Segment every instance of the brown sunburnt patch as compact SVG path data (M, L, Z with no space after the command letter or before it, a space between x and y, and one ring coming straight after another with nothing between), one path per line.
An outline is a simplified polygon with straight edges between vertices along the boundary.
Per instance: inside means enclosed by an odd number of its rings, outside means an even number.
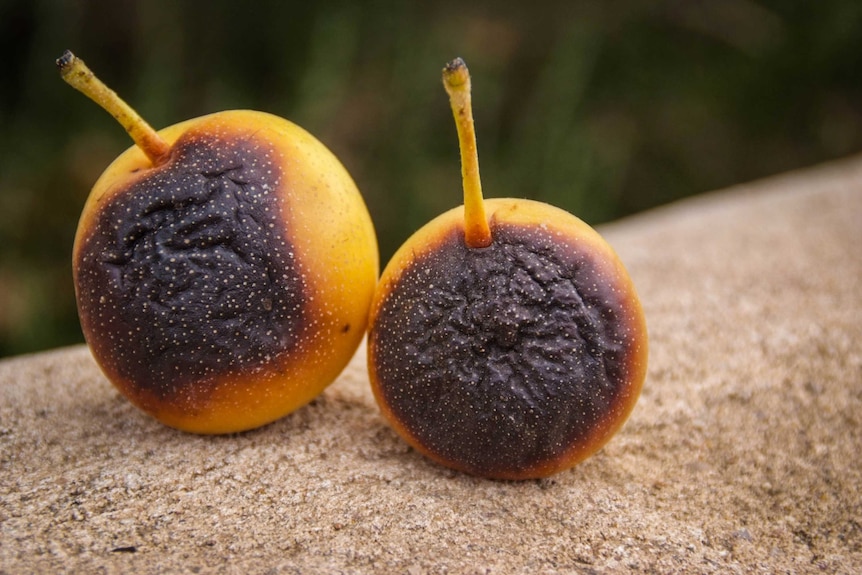
M391 419L430 457L464 471L491 477L521 477L554 469L583 444L592 452L597 441L605 441L610 419L627 414L640 386L630 358L637 353L640 335L631 321L629 290L622 288L607 266L590 246L565 241L537 226L516 225L493 221L493 242L488 248L472 249L465 246L462 229L453 228L434 249L421 253L403 270L380 305L370 336L372 379Z
M96 358L115 383L146 403L195 402L188 409L199 408L220 381L283 363L285 353L298 352L308 328L306 286L282 216L281 170L269 143L257 138L226 133L189 132L175 143L170 161L134 179L128 188L110 196L85 234L74 263L79 311L84 332Z

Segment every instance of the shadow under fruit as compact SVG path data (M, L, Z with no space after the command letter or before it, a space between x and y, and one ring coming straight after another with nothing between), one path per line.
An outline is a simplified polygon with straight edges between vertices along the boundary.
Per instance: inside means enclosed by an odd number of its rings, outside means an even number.
M345 168L323 144L290 121L258 111L225 111L182 122L156 132L88 70L81 60L68 52L57 62L64 79L109 111L126 128L136 144L118 157L95 183L81 215L73 251L73 269L80 323L93 355L110 381L136 406L167 425L197 433L225 433L250 429L278 419L314 398L343 371L365 334L368 309L379 269L376 235L363 199Z
M647 331L642 309L629 276L612 248L589 226L571 214L547 204L521 199L482 199L470 98L470 78L464 62L458 59L444 67L443 77L458 128L464 184L464 206L446 212L415 233L394 255L384 270L372 304L369 323L368 366L372 389L385 417L399 434L418 451L443 465L481 476L512 479L544 477L575 465L601 448L624 423L638 399L647 369Z

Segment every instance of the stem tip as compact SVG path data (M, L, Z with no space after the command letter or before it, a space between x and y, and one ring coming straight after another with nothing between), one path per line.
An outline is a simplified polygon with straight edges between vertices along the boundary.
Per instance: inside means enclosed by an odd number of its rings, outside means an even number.
M61 57L55 61L57 66L62 72L71 65L76 57L70 50L65 50Z

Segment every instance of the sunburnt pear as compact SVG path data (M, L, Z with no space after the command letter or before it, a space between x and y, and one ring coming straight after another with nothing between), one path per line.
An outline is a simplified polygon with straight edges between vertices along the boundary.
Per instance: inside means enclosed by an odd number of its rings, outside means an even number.
M137 407L169 426L196 433L229 433L255 428L279 418L314 399L342 371L363 338L379 267L375 230L364 202L347 170L323 144L297 125L271 114L245 110L224 111L186 121L156 131L68 51L56 62L64 79L111 113L128 132L136 144L119 156L97 180L85 204L73 247L73 273L81 326L92 353L107 378Z
M483 199L480 184L468 70L458 58L443 68L443 81L450 98L461 148L464 205L440 215L410 237L386 265L373 300L369 319L368 370L374 395L387 421L410 445L436 462L464 472L492 478L521 479L545 477L575 465L600 449L625 422L640 395L647 366L647 333L644 315L632 281L615 252L596 231L572 214L544 203L521 199Z

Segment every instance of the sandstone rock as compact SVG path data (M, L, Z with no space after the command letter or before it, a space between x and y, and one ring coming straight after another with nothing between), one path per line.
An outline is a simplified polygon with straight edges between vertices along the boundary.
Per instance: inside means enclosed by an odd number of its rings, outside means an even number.
M200 437L171 430L139 413L106 382L83 345L0 361L0 573L56 572L383 573L761 572L861 572L862 564L862 467L858 462L862 426L862 159L856 158L691 199L600 228L627 265L643 300L651 336L650 367L643 395L625 427L601 452L572 470L542 481L505 482L476 479L434 465L406 447L381 419L369 390L362 349L346 372L316 402L258 431L223 437Z

